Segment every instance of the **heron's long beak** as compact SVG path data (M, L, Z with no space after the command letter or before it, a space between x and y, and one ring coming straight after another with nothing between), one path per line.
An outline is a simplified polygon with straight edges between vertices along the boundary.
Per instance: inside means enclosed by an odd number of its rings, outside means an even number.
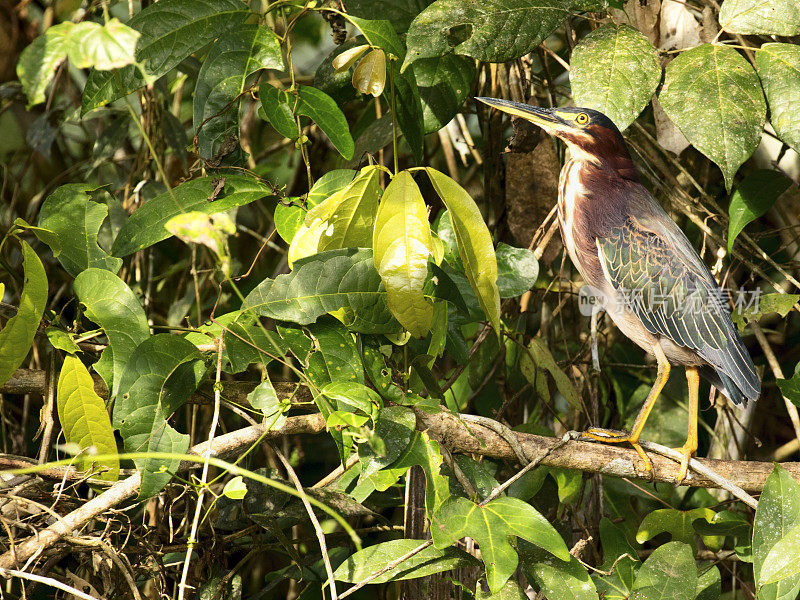
M543 128L548 131L559 130L564 126L563 120L556 116L551 109L542 108L507 100L487 97L476 97L475 99L506 113L523 118Z

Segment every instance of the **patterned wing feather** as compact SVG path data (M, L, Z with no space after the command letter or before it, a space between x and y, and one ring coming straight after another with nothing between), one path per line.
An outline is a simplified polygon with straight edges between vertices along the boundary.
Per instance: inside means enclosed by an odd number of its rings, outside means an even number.
M686 237L664 211L650 198L648 202L628 218L623 225L612 229L607 236L597 239L600 260L611 283L649 332L669 339L678 345L692 349L718 373L716 379L725 384L721 389L736 403L757 398L760 392L760 384L751 359L731 320L726 300L707 267L698 256Z

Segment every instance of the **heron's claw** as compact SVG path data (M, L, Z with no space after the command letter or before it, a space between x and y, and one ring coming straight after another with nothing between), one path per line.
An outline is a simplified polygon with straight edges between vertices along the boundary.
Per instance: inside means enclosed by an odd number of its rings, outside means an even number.
M609 443L630 443L633 448L644 462L644 471L651 474L653 469L651 462L638 442L638 435L634 438L631 433L623 431L613 430L598 428L591 428L581 434L581 436L600 442Z
M681 453L682 457L680 461L680 467L678 475L676 479L676 484L679 485L683 483L688 474L689 461L696 450L690 446L684 446L673 449Z

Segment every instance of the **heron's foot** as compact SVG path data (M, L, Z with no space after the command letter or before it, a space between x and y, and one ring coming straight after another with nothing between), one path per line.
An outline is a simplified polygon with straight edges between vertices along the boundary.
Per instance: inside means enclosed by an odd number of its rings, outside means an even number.
M652 473L652 463L645 453L638 441L638 435L634 438L631 433L623 431L613 430L598 428L590 428L586 431L581 433L581 437L588 438L599 442L608 443L630 443L633 448L644 462L644 471L648 473Z
M680 469L676 480L676 484L680 485L686 478L688 474L689 461L696 451L696 448L689 445L684 445L684 446L673 449L681 453L682 457L680 461Z

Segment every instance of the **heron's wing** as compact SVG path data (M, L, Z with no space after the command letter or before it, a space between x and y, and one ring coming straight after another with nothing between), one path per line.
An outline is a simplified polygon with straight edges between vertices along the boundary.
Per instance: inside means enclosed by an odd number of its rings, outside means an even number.
M613 228L606 237L597 239L598 252L606 277L649 332L668 338L678 345L690 348L735 384L744 399L754 399L759 395L760 385L752 361L731 320L726 298L709 271L682 232L653 199L649 203L632 213L623 225Z

